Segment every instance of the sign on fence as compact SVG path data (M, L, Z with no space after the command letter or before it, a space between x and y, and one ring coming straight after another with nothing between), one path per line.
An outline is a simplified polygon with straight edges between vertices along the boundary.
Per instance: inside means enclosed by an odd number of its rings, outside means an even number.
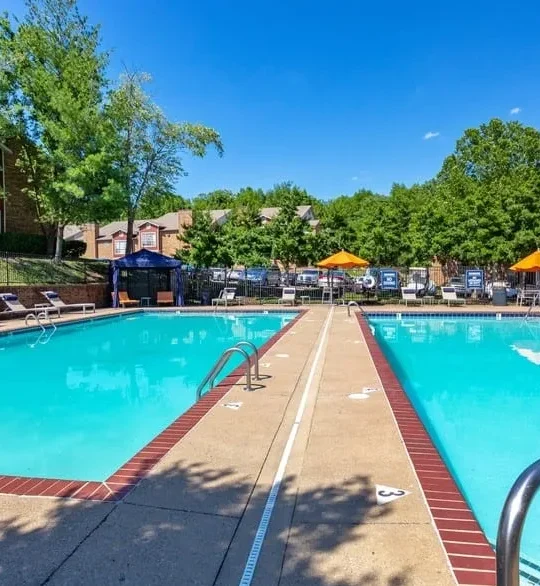
M465 283L467 290L484 290L484 271L480 269L470 269L466 270Z
M399 289L399 284L398 271L384 269L380 271L381 289L384 290L395 290Z

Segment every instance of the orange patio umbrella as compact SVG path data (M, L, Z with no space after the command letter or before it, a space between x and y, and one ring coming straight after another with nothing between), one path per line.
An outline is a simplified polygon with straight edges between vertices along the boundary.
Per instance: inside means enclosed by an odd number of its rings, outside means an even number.
M343 250L335 254L316 264L321 268L334 269L340 268L345 269L350 269L360 267L368 267L369 262L346 251Z
M527 272L540 271L540 249L534 252L518 262L511 267L510 266L510 270L521 272Z

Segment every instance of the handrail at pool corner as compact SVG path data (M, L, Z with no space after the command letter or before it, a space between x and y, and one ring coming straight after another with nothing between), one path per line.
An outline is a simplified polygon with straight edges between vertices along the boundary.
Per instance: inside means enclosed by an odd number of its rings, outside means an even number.
M201 398L204 388L209 382L211 389L214 385L215 379L223 368L231 356L235 353L239 353L243 355L247 362L246 375L246 390L250 391L252 390L251 379L251 358L247 351L236 346L233 346L224 351L218 360L203 380L197 389L196 398L197 402Z
M355 301L350 301L347 305L348 318L349 317L351 316L351 307L356 307L360 310L364 317L366 316L365 310L361 307L359 303Z
M530 505L536 493L540 487L540 461L539 459L521 473L509 492L502 511L498 529L496 548L497 580L497 586L519 586L520 582L519 570L520 556L520 546L523 527Z
M526 320L529 318L532 311L535 306L540 300L540 294L536 293L533 297L531 304L524 318Z
M57 327L56 326L53 322L51 317L48 313L44 312L41 312L37 314L37 316L38 322L41 323L41 318L46 319L49 325L56 331Z
M246 340L243 340L234 345L236 347L247 346L252 349L255 361L254 364L254 368L255 380L260 380L259 369L259 355L257 347L253 343Z

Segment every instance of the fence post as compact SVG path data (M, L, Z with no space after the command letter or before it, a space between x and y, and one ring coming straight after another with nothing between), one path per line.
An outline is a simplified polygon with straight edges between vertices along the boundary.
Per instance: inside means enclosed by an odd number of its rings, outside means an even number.
M6 271L6 283L9 287L9 256L7 252L5 253Z

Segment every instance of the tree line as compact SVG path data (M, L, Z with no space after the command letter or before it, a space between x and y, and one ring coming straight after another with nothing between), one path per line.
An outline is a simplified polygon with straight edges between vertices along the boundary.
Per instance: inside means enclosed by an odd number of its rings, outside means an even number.
M281 258L286 250L286 264L304 264L321 259L343 248L352 251L376 265L401 267L430 264L435 259L451 271L454 265L482 266L502 271L540 245L540 134L537 129L519 123L493 119L479 127L466 130L433 179L411 186L395 183L387 196L363 189L350 196L342 195L328 201L321 201L302 189L289 183L281 184L266 192L260 189L244 188L237 193L221 190L197 197L190 203L195 211L194 227L188 230L187 239L192 245L191 260L204 265L234 261L242 264L261 259ZM292 218L292 207L302 204L312 204L320 221L320 232L314 235L307 227L288 226L287 217ZM222 227L211 226L200 210L232 208L234 218ZM267 205L284 206L283 212L268 226L262 227L255 211Z

